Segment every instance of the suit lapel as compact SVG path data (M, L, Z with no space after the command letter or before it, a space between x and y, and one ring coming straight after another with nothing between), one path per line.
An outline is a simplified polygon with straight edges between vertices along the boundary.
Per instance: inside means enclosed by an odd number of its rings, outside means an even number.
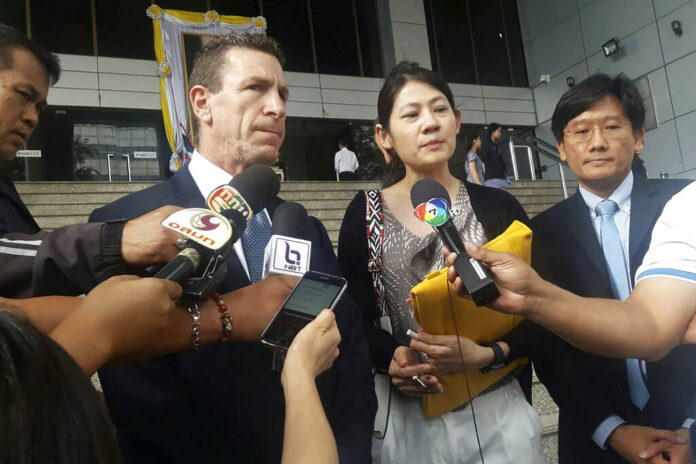
M603 282L609 282L609 277L604 256L602 251L589 215L587 206L578 190L575 195L569 199L565 213L563 223L569 236L575 240L580 251L579 255L584 257L595 269L598 272L597 277Z

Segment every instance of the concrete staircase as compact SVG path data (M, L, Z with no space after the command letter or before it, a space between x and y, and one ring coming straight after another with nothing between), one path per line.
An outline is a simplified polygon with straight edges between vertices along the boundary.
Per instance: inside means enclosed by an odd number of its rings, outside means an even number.
M40 226L48 230L71 224L86 222L91 211L129 193L141 190L153 184L120 182L108 183L41 182L37 183L16 183L19 193ZM302 203L310 214L320 219L326 228L335 247L337 243L340 227L346 207L359 190L369 188L378 188L380 183L344 182L287 182L282 184L280 195L283 199ZM507 190L517 198L531 218L564 198L560 181L517 181ZM558 416L557 407L536 377L533 386L533 402L540 416L544 430L543 443L546 456L549 464L557 463L557 430ZM571 195L575 190L577 183L569 183L568 190Z

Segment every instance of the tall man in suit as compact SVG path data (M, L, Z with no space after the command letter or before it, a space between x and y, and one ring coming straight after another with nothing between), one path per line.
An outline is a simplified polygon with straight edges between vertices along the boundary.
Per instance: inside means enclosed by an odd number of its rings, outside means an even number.
M633 277L649 246L652 229L666 202L689 183L681 180L646 180L632 176L631 167L634 154L642 151L645 132L643 126L645 112L640 94L632 82L623 75L613 78L600 74L590 77L564 94L557 105L552 120L552 128L562 158L578 178L580 184L576 194L534 218L532 222L534 233L533 266L543 278L581 296L626 299L633 285ZM541 347L541 354L535 358L538 373L559 406L559 457L561 463L596 463L645 462L637 456L651 441L674 436L667 431L687 427L693 422L686 414L688 403L696 386L696 369L692 368L696 355L696 346L678 346L659 362L649 363L634 359L610 359L592 355L577 349L557 338ZM688 452L687 445L674 445L671 462L683 462Z
M278 373L271 370L272 354L258 343L231 343L215 345L151 361L99 371L103 388L115 422L126 462L209 463L232 462L276 463L280 461L283 431L284 400ZM204 207L209 192L253 164L272 164L284 138L288 90L282 71L283 56L276 41L261 35L223 35L208 43L197 55L190 80L190 101L197 125L198 147L190 162L169 180L94 211L90 220L135 216L169 202L188 207ZM367 345L361 328L359 312L345 296L334 311L342 338L339 357L331 370L318 380L323 403L336 438L341 462L354 463L369 462L371 436L376 406ZM278 201L254 216L227 263L228 271L220 292L248 287L260 278L262 251L270 237L270 219ZM310 269L335 274L341 273L326 231L318 220L314 219ZM257 323L257 338L273 314L249 307L242 323ZM264 294L258 293L258 300L264 301Z

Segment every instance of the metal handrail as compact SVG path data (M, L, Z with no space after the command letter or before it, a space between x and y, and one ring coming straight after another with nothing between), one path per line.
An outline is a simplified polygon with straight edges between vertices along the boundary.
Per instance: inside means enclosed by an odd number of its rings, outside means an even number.
M536 180L536 168L534 164L534 159L532 150L536 150L539 153L549 158L558 164L564 198L568 198L568 192L565 175L563 168L563 162L557 154L551 151L534 143L541 140L529 135L526 139L514 135L509 138L509 145L514 176L515 180L519 180L519 174L515 152L515 148L527 148L528 159L532 180ZM551 146L546 142L541 141L545 144ZM517 141L518 145L515 144Z
M544 153L548 156L554 159L558 162L562 162L559 156L555 154L558 152L556 146L544 140L534 136L530 135L525 138L527 142L535 144L536 146L540 145L548 150Z

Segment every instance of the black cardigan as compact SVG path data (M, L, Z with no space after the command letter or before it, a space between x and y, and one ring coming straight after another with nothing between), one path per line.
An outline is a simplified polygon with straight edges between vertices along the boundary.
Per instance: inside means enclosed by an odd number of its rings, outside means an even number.
M371 278L367 269L368 251L365 216L366 215L364 195L362 191L356 194L346 211L339 235L338 255L340 263L348 283L348 293L361 310L363 318L363 323L373 363L379 370L387 370L395 349L400 345L393 336L375 325L379 312L376 305L376 298ZM487 237L491 239L501 234L515 219L529 225L529 220L524 210L518 201L506 191L464 182L475 214L482 225Z

